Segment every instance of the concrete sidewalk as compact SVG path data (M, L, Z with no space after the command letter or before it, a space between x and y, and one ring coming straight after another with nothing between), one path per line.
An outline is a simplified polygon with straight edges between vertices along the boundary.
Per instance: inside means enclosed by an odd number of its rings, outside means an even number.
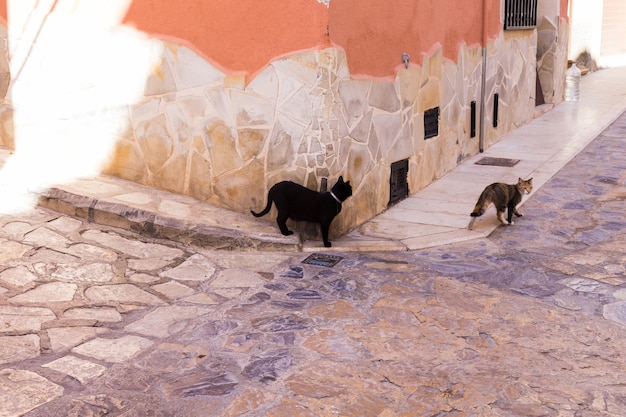
M390 251L414 250L489 236L498 225L493 207L476 221L472 230L468 230L469 215L482 189L495 181L513 183L518 179L532 177L535 192L626 110L626 67L599 70L581 79L580 101L564 102L511 133L482 153L469 158L445 176L342 237L334 239L332 248L324 248L320 240L301 242L299 235L282 236L274 223L204 203L195 199L166 192L109 176L82 179L47 190L40 195L39 205L73 216L85 218L96 223L124 228L145 234L213 248L234 249L325 251ZM485 157L520 160L513 168L475 164ZM10 156L10 151L0 148L0 165Z

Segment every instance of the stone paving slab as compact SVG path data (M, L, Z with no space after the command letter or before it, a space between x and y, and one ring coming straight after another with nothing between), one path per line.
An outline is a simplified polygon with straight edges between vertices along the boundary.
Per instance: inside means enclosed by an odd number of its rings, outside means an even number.
M0 371L0 405L0 416L5 417L11 417L23 415L28 412L46 403L63 394L63 387L57 385L51 382L37 374L29 371L10 369L4 369Z
M623 198L626 194L626 162L622 153L613 153L610 162L597 164L620 140L608 132L527 202L525 221L478 239L413 251L334 252L342 258L333 268L302 263L308 254L289 251L219 251L92 224L41 208L19 216L0 216L0 239L25 245L0 264L0 278L8 291L0 296L0 318L12 328L0 335L0 408L5 415L30 417L107 415L194 416L429 416L625 416L623 373L626 348L626 282ZM27 237L40 229L55 230L68 241L54 250ZM58 300L59 291L43 291L51 286L75 289L73 298ZM626 133L626 115L615 127ZM107 256L106 264L94 253ZM28 277L21 281L16 269Z

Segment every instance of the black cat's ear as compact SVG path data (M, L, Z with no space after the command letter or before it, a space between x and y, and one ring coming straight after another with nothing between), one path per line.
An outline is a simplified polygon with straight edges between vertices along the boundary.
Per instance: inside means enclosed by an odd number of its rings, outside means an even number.
M339 184L340 183L343 183L344 182L343 177L344 176L340 176L338 179Z

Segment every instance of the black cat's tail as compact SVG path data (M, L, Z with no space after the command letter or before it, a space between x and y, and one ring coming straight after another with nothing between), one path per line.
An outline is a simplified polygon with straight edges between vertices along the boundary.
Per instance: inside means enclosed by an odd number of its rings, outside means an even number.
M265 215L270 211L273 201L270 195L268 193L268 201L266 207L259 213L255 212L252 210L250 210L252 214L256 217L261 217Z

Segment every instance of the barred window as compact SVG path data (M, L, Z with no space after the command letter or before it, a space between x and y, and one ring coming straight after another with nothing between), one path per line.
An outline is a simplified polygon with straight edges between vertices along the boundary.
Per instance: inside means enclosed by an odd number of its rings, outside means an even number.
M439 132L438 130L439 126L439 119L440 111L439 107L435 107L424 112L424 135L425 133L424 139L427 139L438 136Z
M535 28L537 24L537 6L538 0L505 0L504 27L505 30L525 29Z

